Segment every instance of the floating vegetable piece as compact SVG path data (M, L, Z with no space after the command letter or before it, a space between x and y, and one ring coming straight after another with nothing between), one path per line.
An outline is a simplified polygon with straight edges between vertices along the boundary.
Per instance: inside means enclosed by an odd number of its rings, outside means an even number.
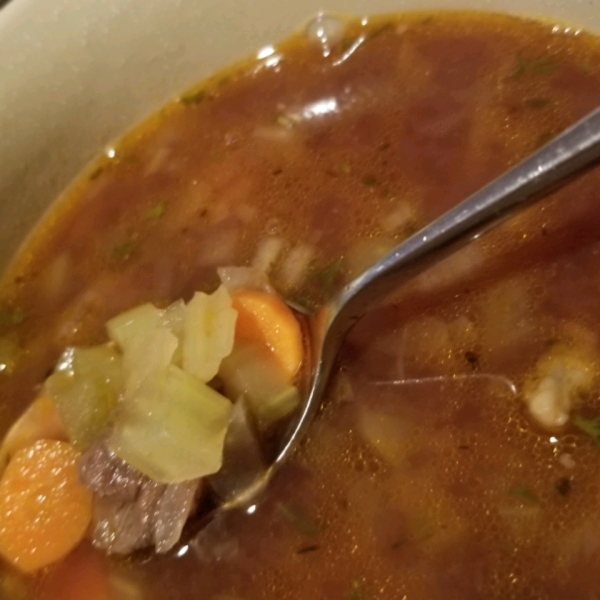
M183 350L183 369L204 382L210 381L217 373L222 359L231 353L233 346L237 315L236 311L232 306L232 299L223 284L211 295L196 293L190 302L186 305L185 312Z
M299 402L299 396L297 388L290 383L287 375L276 361L271 352L257 344L238 342L230 356L223 360L219 373L225 387L225 391L228 397L244 397L251 411L256 418L260 427L265 428L287 415L295 409Z
M122 361L119 353L108 344L85 349L69 348L64 352L53 375L48 378L44 387L45 393L55 404L64 424L71 442L77 449L83 449L89 446L107 424L123 385Z
M576 405L580 396L590 389L597 376L597 360L594 350L583 345L572 347L564 345L557 345L547 354L540 359L535 369L535 375L526 385L524 391L524 399L533 418L541 425L550 430L563 426L567 423L571 409Z
M135 396L141 388L154 386L156 379L163 375L166 369L173 361L179 342L174 334L165 327L156 327L141 335L127 347L123 357L123 367L125 378L125 396L129 398Z
M198 478L218 471L221 466L225 434L232 409L230 401L208 386L176 366L170 365L162 374L154 378L151 385L142 386L137 394L125 399L120 407L109 443L110 449L118 456L157 482L166 483L175 483Z
M80 455L70 444L60 441L42 440L29 447L18 451L11 460L0 481L0 554L14 566L25 572L33 572L61 559L73 549L83 538L91 520L92 508L92 494L79 483L77 465Z
M233 306L238 314L235 335L237 340L255 342L268 348L273 354L288 378L291 381L301 367L303 356L303 346L302 331L299 323L291 309L280 299L276 295L255 290L241 289L232 294Z
M5 462L20 449L30 446L37 441L43 439L68 440L68 435L63 422L53 401L47 397L37 398L12 426L5 438L0 449L0 468L4 466Z
M260 290L266 292L275 293L269 282L268 278L265 273L256 267L240 266L232 266L230 267L221 267L217 268L217 272L222 283L230 293L242 288Z
M118 344L123 352L136 340L148 333L151 330L159 326L161 319L162 312L152 304L146 303L118 315L107 322L106 327L109 337L113 341Z
M225 438L223 457L223 465L217 473L207 478L207 483L222 500L230 501L259 481L266 471L266 466L257 434L248 413L245 400L242 398L235 403Z

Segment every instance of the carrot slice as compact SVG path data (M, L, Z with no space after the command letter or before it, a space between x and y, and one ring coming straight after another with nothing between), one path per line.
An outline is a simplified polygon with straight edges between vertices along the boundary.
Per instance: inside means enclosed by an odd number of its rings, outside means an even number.
M10 563L24 572L33 572L62 558L72 550L83 538L91 520L92 510L92 494L79 483L77 465L80 455L69 443L53 440L40 440L31 446L17 451L8 465L0 481L0 554Z
M296 375L302 363L303 353L302 331L299 323L292 311L285 303L276 296L267 292L250 289L240 289L232 292L232 306L238 313L235 333L236 339L261 343L270 349L290 380Z
M99 554L88 544L82 544L77 548L55 569L44 579L37 597L41 600L109 600L109 592L108 575L105 562Z
M28 446L41 439L67 440L68 438L64 425L56 407L52 400L46 397L39 397L29 407L13 425L5 437L0 450L0 469L4 466L10 457L19 450Z

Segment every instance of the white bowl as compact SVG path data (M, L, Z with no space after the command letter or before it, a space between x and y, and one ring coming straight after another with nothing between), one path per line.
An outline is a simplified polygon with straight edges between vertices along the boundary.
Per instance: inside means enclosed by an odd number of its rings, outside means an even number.
M600 0L370 0L329 0L325 6L320 0L14 0L0 11L0 56L3 62L0 77L0 272L41 214L86 163L110 141L165 100L224 65L284 36L321 10L358 14L432 8L465 8L493 10L556 18L600 32Z

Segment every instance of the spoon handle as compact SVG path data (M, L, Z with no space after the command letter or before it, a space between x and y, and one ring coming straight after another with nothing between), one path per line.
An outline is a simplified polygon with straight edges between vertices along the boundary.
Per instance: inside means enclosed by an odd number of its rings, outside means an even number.
M596 108L593 112L501 176L484 187L413 235L347 285L336 299L330 334L343 336L356 320L393 290L397 285L423 271L433 262L439 261L441 254L450 254L467 243L484 230L502 221L510 212L540 198L542 194L591 165L600 158L600 108Z

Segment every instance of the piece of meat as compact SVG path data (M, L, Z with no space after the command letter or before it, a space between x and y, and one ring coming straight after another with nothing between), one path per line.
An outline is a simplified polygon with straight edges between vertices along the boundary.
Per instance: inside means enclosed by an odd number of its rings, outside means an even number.
M185 523L195 507L201 492L201 479L172 484L157 483L141 473L109 450L106 440L102 439L93 444L82 456L79 472L82 483L94 493L93 544L110 554L128 554L140 549L154 546L158 553L164 553L171 549L179 539Z

